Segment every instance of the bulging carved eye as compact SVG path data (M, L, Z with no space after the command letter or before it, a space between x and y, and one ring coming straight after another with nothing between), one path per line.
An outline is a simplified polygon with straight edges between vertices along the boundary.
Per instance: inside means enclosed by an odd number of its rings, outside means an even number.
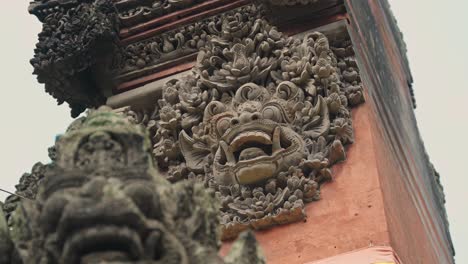
M219 135L223 135L227 130L230 127L231 123L231 118L225 117L219 120L218 121L216 125L218 132Z
M283 122L282 112L277 106L271 105L272 106L267 106L263 109L262 114L264 119L268 119L279 123Z

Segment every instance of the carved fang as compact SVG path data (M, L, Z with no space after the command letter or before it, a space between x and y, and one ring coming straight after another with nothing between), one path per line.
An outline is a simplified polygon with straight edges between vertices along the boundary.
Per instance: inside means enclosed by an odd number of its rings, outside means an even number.
M229 147L225 141L220 141L220 145L221 149L224 153L227 161L227 163L231 164L235 164L236 162L233 152L231 151Z
M272 148L272 153L276 153L278 151L282 149L280 141L281 132L281 128L279 126L275 128L272 139L273 143Z

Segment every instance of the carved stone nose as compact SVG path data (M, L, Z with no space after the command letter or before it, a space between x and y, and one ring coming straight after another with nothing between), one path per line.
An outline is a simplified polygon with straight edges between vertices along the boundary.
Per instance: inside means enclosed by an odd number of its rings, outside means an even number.
M240 123L243 124L256 120L260 119L261 116L259 112L255 112L251 113L249 112L245 112L241 114L239 118Z

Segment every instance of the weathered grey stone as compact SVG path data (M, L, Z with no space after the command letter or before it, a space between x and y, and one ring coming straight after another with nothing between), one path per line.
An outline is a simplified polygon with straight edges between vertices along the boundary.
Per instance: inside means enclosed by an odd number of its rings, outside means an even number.
M10 233L6 224L6 218L0 215L0 250L7 256L15 254L15 263L142 263L226 263L218 256L219 244L219 205L213 191L209 191L202 185L193 181L188 181L172 184L158 174L153 165L150 141L143 127L131 124L126 118L105 108L89 112L88 116L73 123L65 134L60 137L55 145L57 158L48 168L38 190L35 200L21 200L9 220ZM238 258L256 260L248 263L264 263L258 252L244 250ZM255 239L251 237L240 242L245 247L256 247ZM10 247L9 240L13 241L14 249Z
M13 246L10 239L6 216L4 214L2 210L0 210L0 264L6 264L10 263L11 255L13 251ZM4 207L2 202L0 202L0 203L0 208Z

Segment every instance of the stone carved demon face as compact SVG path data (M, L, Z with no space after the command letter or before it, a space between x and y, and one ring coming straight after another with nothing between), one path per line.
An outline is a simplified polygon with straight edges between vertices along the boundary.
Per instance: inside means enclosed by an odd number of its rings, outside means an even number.
M218 142L213 161L213 172L215 180L222 185L232 185L236 184L247 185L256 184L267 180L286 170L291 166L297 166L302 159L306 157L304 139L291 128L296 116L296 112L304 106L304 92L293 83L288 81L280 83L275 91L270 91L266 88L250 83L241 86L236 92L231 104L227 105L217 101L209 103L204 113L203 119L205 124L205 131L211 142ZM191 146L191 140L187 140L187 134L182 131L181 142L182 152L185 157L194 157Z
M149 150L149 142L141 128L129 124L126 119L104 109L93 113L82 123L76 124L56 143L58 158L42 182L35 202L24 202L11 217L14 243L18 252L18 259L11 263L67 263L71 264L102 263L186 263L226 263L217 255L218 247L218 210L213 196L202 186L193 182L185 182L172 185L157 174L152 165L152 160ZM254 263L263 263L256 251L254 256L237 251L238 256L232 256L233 261L239 261L239 258L248 259ZM243 246L256 247L254 239L247 237Z
M363 103L362 88L352 49L346 40L332 46L325 35L317 32L308 34L299 39L285 37L263 19L253 21L239 14L225 20L219 30L222 34L212 37L200 52L192 74L169 82L163 88L163 94L153 112L128 112L132 120L145 125L151 132L154 145L154 156L161 173L173 182L189 178L201 179L207 187L214 189L221 202L221 213L224 239L234 238L239 232L248 228L263 229L274 225L297 221L304 218L304 203L320 199L320 183L331 178L331 165L345 159L344 145L354 142L349 107Z
M99 111L88 117L84 124L75 124L68 133L61 137L57 144L58 158L57 163L46 176L38 193L36 203L23 205L24 214L39 236L30 238L36 243L25 242L28 246L19 254L26 260L36 263L96 263L104 261L108 263L134 263L145 260L149 263L187 263L187 254L179 239L163 224L160 191L166 183L159 181L159 189L150 170L151 159L143 150L148 143L142 133L135 128L118 127L126 123L105 111Z

